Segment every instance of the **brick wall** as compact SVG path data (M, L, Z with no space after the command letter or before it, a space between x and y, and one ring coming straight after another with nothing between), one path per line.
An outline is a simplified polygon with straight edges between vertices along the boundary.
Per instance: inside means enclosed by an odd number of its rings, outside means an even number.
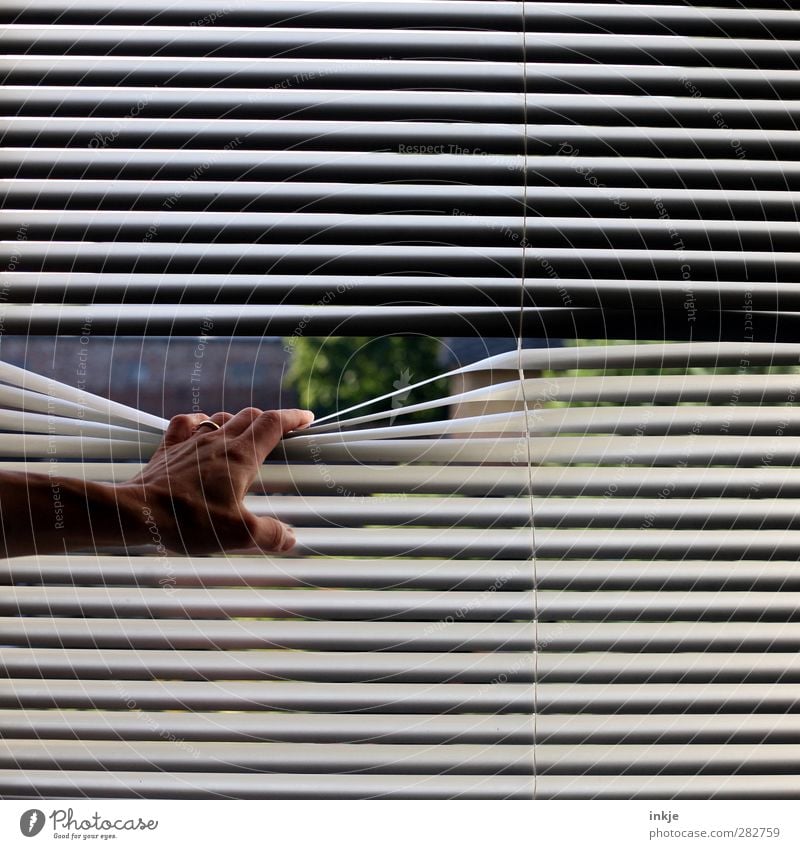
M55 378L64 383L166 417L182 412L200 411L209 414L222 410L235 411L248 405L267 409L297 406L296 393L280 388L289 361L279 338L173 337L23 337L5 336L0 341L0 359Z

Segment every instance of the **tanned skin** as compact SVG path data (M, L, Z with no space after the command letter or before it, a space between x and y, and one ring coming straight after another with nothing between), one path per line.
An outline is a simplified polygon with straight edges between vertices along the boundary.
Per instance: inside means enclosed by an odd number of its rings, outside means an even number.
M134 546L153 544L155 534L166 549L183 554L206 554L233 550L288 551L296 544L292 530L277 519L252 515L242 503L263 462L287 432L306 426L313 420L312 412L301 410L264 411L249 407L234 415L229 413L180 415L173 418L158 449L136 478L117 484L54 477L48 474L0 472L0 557L54 553L119 545ZM208 419L220 426L219 430L196 426Z

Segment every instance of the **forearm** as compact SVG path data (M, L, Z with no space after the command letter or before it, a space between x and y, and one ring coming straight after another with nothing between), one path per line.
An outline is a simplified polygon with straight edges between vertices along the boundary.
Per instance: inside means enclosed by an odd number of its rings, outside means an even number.
M0 557L12 557L27 554L63 553L70 550L122 544L140 544L147 541L145 518L133 490L93 481L84 481L40 474L0 472Z

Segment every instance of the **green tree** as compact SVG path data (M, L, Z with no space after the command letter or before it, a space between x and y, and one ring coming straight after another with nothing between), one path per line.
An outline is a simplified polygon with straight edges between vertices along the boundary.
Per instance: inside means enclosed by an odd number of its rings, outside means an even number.
M320 416L337 411L436 376L441 370L438 358L440 343L437 339L421 335L385 335L377 337L294 337L286 342L294 350L286 381L298 392L300 403ZM397 406L432 400L447 394L447 380L437 380L411 393L401 393L393 402ZM438 408L408 416L409 421L426 421L446 417L446 408Z

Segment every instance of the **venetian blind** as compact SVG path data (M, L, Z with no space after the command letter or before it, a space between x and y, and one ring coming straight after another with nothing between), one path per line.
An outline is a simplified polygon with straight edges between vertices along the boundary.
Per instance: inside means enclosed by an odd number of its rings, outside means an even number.
M6 254L0 309L3 333L197 335L210 316L218 334L417 333L567 339L575 346L513 351L452 372L482 375L483 387L419 402L413 387L347 410L283 441L247 505L295 524L300 546L290 557L166 557L149 550L10 559L0 570L0 795L10 797L407 798L773 798L798 796L798 528L796 308L798 17L787 5L491 2L213 2L10 0L2 6L2 232ZM0 368L1 468L49 469L90 479L123 480L137 472L166 422L6 364ZM407 425L404 413L442 411L440 421Z

